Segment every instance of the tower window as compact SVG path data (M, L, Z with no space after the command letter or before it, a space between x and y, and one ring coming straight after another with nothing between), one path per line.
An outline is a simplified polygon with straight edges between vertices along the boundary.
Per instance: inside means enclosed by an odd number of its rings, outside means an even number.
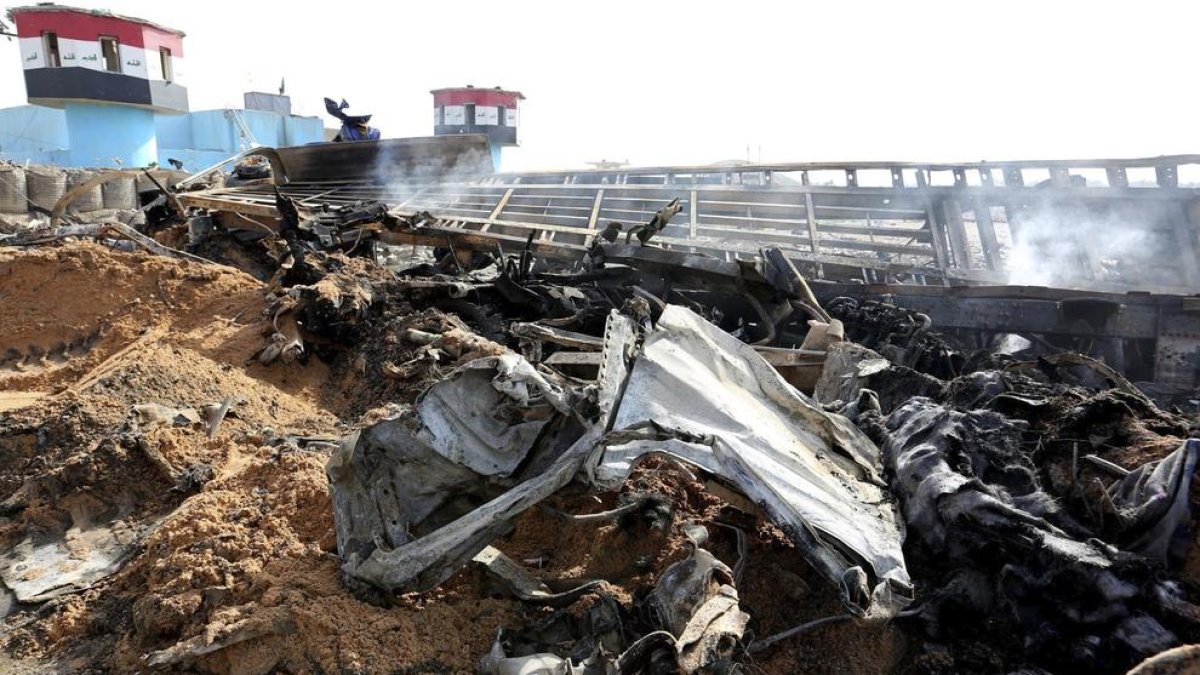
M100 37L101 54L104 61L106 71L120 73L121 69L119 46L116 38L112 37Z
M46 57L46 66L56 68L61 66L57 34L53 32L43 32L43 46Z
M172 55L170 49L164 47L159 49L160 53L161 68L164 80L168 82L173 81Z

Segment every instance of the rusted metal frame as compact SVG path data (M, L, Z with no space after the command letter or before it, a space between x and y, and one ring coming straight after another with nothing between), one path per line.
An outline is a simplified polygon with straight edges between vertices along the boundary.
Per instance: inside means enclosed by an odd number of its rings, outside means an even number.
M462 249L494 251L497 241L523 245L527 238L519 235L502 235L494 232L484 233L477 230L468 230L446 227L432 227L414 231L397 231L383 230L378 232L379 239L387 243L398 243L437 246L445 246L446 236L451 236L455 246ZM787 254L795 259L814 264L834 266L849 269L871 269L905 273L916 270L909 266L882 263L873 259L823 254L815 255L798 251L792 251ZM534 251L545 256L567 259L575 259L584 251L582 246L536 240L534 244ZM725 249L699 245L689 241L664 238L664 243L673 245L677 243L693 248L697 251L731 261L736 259L735 252ZM921 273L933 277L940 277L942 271L921 269ZM536 229L540 225L517 223L508 223L512 226ZM746 251L746 255L752 255L753 251Z
M941 209L950 247L950 251L953 257L953 266L962 269L972 269L974 265L971 259L963 220L961 206L955 198L946 198L941 201Z
M505 192L489 216L489 220L494 220L498 218L512 196L516 188L510 187ZM482 231L486 231L490 228L490 224L486 223L482 227Z
M810 242L810 249L813 254L821 254L820 240L820 236L818 231L813 197L811 193L805 193L805 216Z
M976 198L974 202L973 211L974 209L976 227L979 233L982 247L988 269L997 270L1003 269L1003 261L1001 255L1001 249L987 202L981 198Z
M277 235L279 228L279 219L260 215L252 215L231 211L216 211L212 214L213 220L228 230L248 230L261 232L265 235Z

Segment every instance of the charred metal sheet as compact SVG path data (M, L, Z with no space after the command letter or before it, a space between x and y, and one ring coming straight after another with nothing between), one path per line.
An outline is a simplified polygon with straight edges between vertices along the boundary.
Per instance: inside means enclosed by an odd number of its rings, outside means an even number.
M344 181L350 183L424 182L450 179L462 180L486 176L493 171L487 138L483 135L457 135L436 137L422 137L348 143L321 143L277 149L280 172L288 183L312 181Z
M1192 313L1186 313L1182 312L1161 312L1158 318L1154 362L1155 381L1172 382L1189 389L1195 389L1200 382L1200 317Z
M595 481L608 486L619 484L642 456L660 452L684 459L726 479L762 507L789 536L814 567L841 589L843 604L858 616L892 617L912 600L912 589L900 547L904 530L881 488L877 448L844 418L826 412L791 386L749 347L682 307L668 305L635 360L619 398L607 448L594 469ZM606 353L623 352L628 346L606 344Z
M421 137L347 143L315 143L306 145L276 148L260 147L245 151L195 173L178 184L181 188L196 183L212 172L246 157L263 156L269 161L276 184L317 182L325 186L325 192L331 196L339 185L383 185L449 180L470 180L490 175L493 169L488 140L485 135L464 134L455 136Z
M1192 298L1170 295L1136 293L1110 293L1014 286L945 288L896 285L866 285L816 283L812 288L825 305L840 297L882 302L930 317L937 332L980 336L1019 335L1050 339L1068 349L1090 351L1130 378L1180 389L1192 389L1200 379L1200 318Z
M960 293L950 289L920 289L898 286L879 287L856 285L829 285L819 284L815 286L816 295L826 301L841 297L878 300L936 317L938 327L944 329L968 329L990 331L1028 331L1071 334L1147 338L1155 336L1155 315L1161 310L1179 307L1178 299L1171 296L1141 296L1103 295L1103 302L1111 304L1112 310L1105 321L1078 322L1071 318L1069 311L1069 293L1057 293L1041 288L1040 297L1022 297L1021 289L992 288L992 298Z

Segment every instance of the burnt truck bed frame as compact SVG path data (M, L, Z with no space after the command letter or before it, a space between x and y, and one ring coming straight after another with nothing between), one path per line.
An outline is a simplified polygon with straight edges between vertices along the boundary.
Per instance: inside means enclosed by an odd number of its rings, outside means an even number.
M762 246L778 247L826 294L881 298L932 316L939 330L1025 333L1072 339L1118 365L1175 388L1195 389L1200 371L1200 298L1188 297L1200 292L1200 188L1181 185L1180 175L1200 174L1200 154L1152 158L947 164L894 162L818 163L691 167L662 167L489 174L480 159L478 138L463 137L453 149L455 160L438 159L437 144L416 142L422 160L396 159L404 153L366 143L251 150L270 158L282 192L310 209L378 199L402 217L426 211L436 219L415 231L374 231L382 241L493 251L516 251L533 235L532 249L545 257L579 258L588 242L609 222L644 223L665 203L678 197L685 208L653 242L668 251L705 254L729 263L754 262ZM1047 216L1068 223L1114 222L1152 234L1168 244L1155 264L1155 282L1132 286L1106 276L1090 227L1074 227L1063 235L1076 253L1060 273L1088 291L1008 285L1007 258L1024 227ZM183 205L210 210L229 227L246 218L271 227L277 217L271 184L181 193ZM361 232L342 232L347 241L357 241ZM1153 355L1134 359L1131 351Z

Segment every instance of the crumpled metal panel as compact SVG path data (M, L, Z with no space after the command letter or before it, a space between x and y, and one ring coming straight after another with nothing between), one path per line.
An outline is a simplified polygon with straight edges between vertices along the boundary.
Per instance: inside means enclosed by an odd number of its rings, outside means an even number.
M341 531L348 527L363 528L354 515L338 518L339 504L344 498L362 495L362 488L355 488L352 474L329 472L334 487L335 523L339 532L339 551L344 561L343 569L350 575L380 587L389 589L428 590L445 581L479 552L509 529L514 518L556 492L570 482L595 444L598 436L590 434L579 439L544 471L475 509L422 536L395 547L379 546L362 550L358 556L349 555L340 545ZM360 511L359 516L374 517Z
M764 508L768 515L788 533L811 563L842 589L844 604L856 614L874 617L892 616L911 601L912 589L901 550L904 528L879 478L879 449L854 426L840 415L828 413L789 384L750 347L685 308L671 305L665 309L632 366L603 455L594 470L594 481L607 487L619 486L640 456L658 452L670 453L724 478ZM606 351L622 352L621 346L606 345Z
M483 475L509 475L518 467L554 412L567 412L569 408L564 391L536 371L530 363L516 354L476 359L458 370L449 378L431 387L416 404L424 426L419 436L445 458Z
M382 588L428 589L442 582L506 530L512 518L567 484L594 446L598 431L579 439L537 475L496 496L496 486L489 482L524 461L536 444L546 416L531 427L519 418L540 408L560 414L570 410L567 394L560 386L548 380L516 353L474 360L434 386L422 397L415 416L384 421L351 435L325 466L330 480L338 548L346 573ZM492 498L472 511L473 503ZM484 411L479 403L496 406Z
M605 488L620 485L639 457L666 451L723 478L756 502L797 544L804 556L842 590L846 608L862 616L889 618L911 601L912 590L901 552L903 529L878 477L878 449L846 419L826 412L791 386L756 351L685 308L669 305L638 347L642 332L630 318L614 314L606 331L601 378L595 393L599 416L578 436L526 432L522 415L545 414L559 421L572 417L571 401L580 394L547 379L517 354L479 359L432 387L407 423L395 419L369 428L347 442L329 463L339 547L347 574L388 589L426 589L441 582L504 532L514 517L565 486L574 477ZM559 444L544 469L520 466L534 445ZM496 479L508 473L523 481L495 497ZM467 496L492 500L471 511L454 500Z

